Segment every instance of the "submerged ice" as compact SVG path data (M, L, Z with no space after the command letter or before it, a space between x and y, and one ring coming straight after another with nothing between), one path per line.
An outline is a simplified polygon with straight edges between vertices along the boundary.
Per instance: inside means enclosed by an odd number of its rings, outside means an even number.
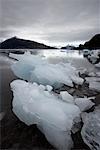
M84 83L83 82L83 79L79 77L78 73L75 67L74 67L69 63L63 64L65 63L53 64L49 63L46 59L44 59L39 56L35 56L31 54L28 52L24 53L26 54L20 55L14 54L10 54L10 57L14 58L18 60L15 64L12 65L12 69L16 76L25 80L33 82L36 82L40 84L49 85L57 87L61 86L63 84L67 85L71 87L73 87L73 83L80 84Z
M48 88L47 86L38 85L37 83L29 83L25 81L21 80L16 80L11 83L11 87L13 92L14 97L13 102L13 110L14 112L20 120L27 124L27 125L36 124L39 129L43 132L49 142L58 149L64 150L66 149L70 150L73 145L73 142L71 136L71 128L73 127L75 118L80 118L80 109L74 104L64 102L63 100L55 96L51 91L51 87ZM71 98L68 94L67 100L68 99Z

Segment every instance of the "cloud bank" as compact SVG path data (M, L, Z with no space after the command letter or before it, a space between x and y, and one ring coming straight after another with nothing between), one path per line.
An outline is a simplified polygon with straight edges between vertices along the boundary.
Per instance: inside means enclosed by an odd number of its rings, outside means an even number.
M100 1L98 0L0 0L0 5L1 9L0 16L1 23L0 24L0 39L2 40L8 38L12 36L17 36L21 38L29 39L39 41L37 42L42 42L46 44L53 45L65 45L68 43L80 43L90 39L95 34L99 32L100 32L99 23L100 14L99 10L100 6Z

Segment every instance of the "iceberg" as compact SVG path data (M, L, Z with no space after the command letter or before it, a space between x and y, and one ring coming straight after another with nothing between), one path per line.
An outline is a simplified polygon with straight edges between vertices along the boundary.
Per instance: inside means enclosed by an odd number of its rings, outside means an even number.
M85 143L89 146L91 150L100 150L100 106L98 106L93 112L89 113L85 113L85 115L83 112L83 118L82 116L84 124L81 132L82 137Z
M16 63L11 66L12 69L15 75L22 79L26 80L30 82L37 82L38 84L49 85L57 88L63 85L63 84L67 85L71 87L73 87L73 83L81 85L82 84L84 80L80 77L79 76L76 68L74 67L69 63L63 64L65 63L53 64L49 63L46 59L42 58L43 57L33 55L28 52L26 52L26 53L22 55L12 54L9 55L10 57L19 60Z
M79 108L74 104L65 102L60 98L59 98L52 93L54 92L51 92L51 87L42 85L38 85L37 83L31 83L21 80L16 80L11 83L11 88L13 92L13 97L14 95L12 106L13 104L13 111L19 119L23 122L28 125L36 124L37 126L44 134L47 139L52 145L58 149L63 150L67 149L69 150L72 148L73 144L73 142L71 136L71 130L74 125L75 121L74 123L75 118L80 118L80 114L81 112ZM72 97L66 94L66 99L72 98ZM63 96L62 96L63 98L65 97Z

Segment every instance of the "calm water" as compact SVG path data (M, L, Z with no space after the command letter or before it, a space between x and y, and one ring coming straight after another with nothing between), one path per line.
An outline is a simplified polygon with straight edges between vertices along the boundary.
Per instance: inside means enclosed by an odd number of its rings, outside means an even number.
M56 50L48 49L44 50L43 48L43 50L37 49L32 50L28 49L30 50L20 50L23 51L29 51L34 55L38 55L44 58L44 59L48 59L50 63L57 63L62 62L66 63L69 62L74 66L78 68L86 68L90 70L94 70L94 68L95 70L94 65L90 64L87 59L83 57L83 55L82 51L70 50ZM1 53L0 56L0 67L4 67L4 65L2 66L1 64L5 62L9 65L10 64L13 62L12 59L11 59L6 56L4 58L4 53L1 57ZM6 52L7 53L13 51L17 51L15 50L5 50Z

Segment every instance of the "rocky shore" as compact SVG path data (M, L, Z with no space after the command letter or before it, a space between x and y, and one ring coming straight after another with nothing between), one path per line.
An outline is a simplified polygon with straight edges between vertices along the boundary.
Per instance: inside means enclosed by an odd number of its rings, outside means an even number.
M3 101L1 107L2 105L2 111L0 112L4 112L4 114L0 122L1 138L0 148L3 149L8 149L12 150L16 149L17 150L21 149L26 150L52 150L54 149L48 142L45 137L36 126L36 125L27 126L16 117L12 111L12 98L13 98L11 90L9 85L11 81L17 78L12 72L10 68L7 69L9 70L2 70L2 83L3 89L7 89L4 91L2 91ZM86 77L89 77L89 74L85 73L81 73L80 76L81 77L84 79L84 83L81 85L74 85L74 87L73 88L69 88L71 87L65 85L60 88L56 89L53 89L53 91L57 94L59 94L61 90L62 91L68 91L72 96L77 97L77 96L82 98L85 96L90 97L94 97L96 98L91 100L96 104L92 108L87 111L88 112L92 112L94 109L96 105L97 107L100 103L100 92L93 90L89 89L89 85L86 81ZM74 144L74 148L71 149L74 150L90 150L90 148L84 143L80 132L83 125L83 122L81 122L80 126L81 126L79 131L74 134L72 132L72 137Z

